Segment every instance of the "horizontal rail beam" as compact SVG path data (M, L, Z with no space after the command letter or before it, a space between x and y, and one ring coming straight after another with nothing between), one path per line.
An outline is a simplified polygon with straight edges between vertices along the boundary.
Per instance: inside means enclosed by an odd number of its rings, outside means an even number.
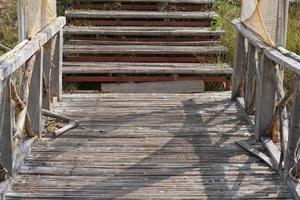
M282 52L275 48L270 47L270 46L265 43L252 31L245 26L239 19L236 19L232 22L235 27L239 33L240 33L253 45L257 48L262 50L263 54L273 61L280 65L285 67L294 72L298 74L300 74L300 62L297 60L289 56L283 54Z
M19 68L31 57L47 42L52 38L63 28L66 23L66 21L65 17L59 17L53 22L47 26L33 38L24 44L21 48L19 46L16 52L13 48L13 53L10 54L4 59L1 61L0 59L0 81L2 81L12 74L13 73Z

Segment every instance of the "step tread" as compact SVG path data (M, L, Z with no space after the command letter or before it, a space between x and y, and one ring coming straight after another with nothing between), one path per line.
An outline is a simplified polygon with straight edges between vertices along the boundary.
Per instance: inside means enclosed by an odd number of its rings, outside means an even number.
M228 49L222 46L163 46L143 45L64 45L64 53L68 54L79 53L83 53L96 54L94 53L103 54L158 54L172 54L176 55L181 54L223 54L227 53Z
M204 74L232 74L233 70L228 64L217 64L195 63L147 63L125 62L108 62L104 63L98 62L64 62L63 69L63 74L88 74L92 73L101 74L187 74L199 75Z
M87 2L144 2L148 3L149 2L153 2L171 3L186 3L203 4L213 4L214 2L214 0L90 0ZM86 2L86 0L78 0L75 2Z
M223 35L224 31L219 29L217 30L212 30L211 28L199 27L158 27L152 26L154 27L140 26L104 26L98 27L100 26L68 26L64 28L64 34L81 35L88 35L92 34L103 35L153 35L176 36L188 36L192 35L211 36L218 36Z
M72 10L66 10L64 15L68 18L131 18L152 19L156 18L157 19L163 19L161 18L168 19L213 19L218 15L214 12L171 12L149 11L115 11L93 10L79 10L76 9Z

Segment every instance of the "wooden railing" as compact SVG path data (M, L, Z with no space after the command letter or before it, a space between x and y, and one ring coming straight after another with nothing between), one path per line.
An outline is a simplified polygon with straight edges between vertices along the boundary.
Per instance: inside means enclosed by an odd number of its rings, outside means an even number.
M273 48L269 46L238 20L234 20L233 23L237 31L237 45L233 79L232 96L234 100L242 100L246 112L249 116L253 115L254 133L255 140L262 141L269 152L272 158L274 166L292 188L294 193L297 198L299 197L299 186L294 178L299 178L300 156L299 141L300 135L300 57L282 48ZM295 74L295 80L288 88L284 88L284 70L287 69ZM280 145L276 146L277 141Z
M63 40L63 28L66 22L64 16L57 19L42 30L33 38L23 41L11 51L0 58L0 130L1 136L0 140L1 160L3 167L7 169L10 175L14 175L21 163L24 157L24 147L37 138L42 138L42 108L49 109L53 97L61 98L62 88L62 62Z

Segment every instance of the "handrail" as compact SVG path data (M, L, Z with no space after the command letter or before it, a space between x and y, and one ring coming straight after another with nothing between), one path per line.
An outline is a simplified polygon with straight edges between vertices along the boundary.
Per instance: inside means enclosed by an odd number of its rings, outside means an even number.
M300 185L294 181L295 172L299 177L300 157L300 93L300 63L299 56L281 47L273 48L264 43L256 34L245 26L238 18L232 22L237 31L237 45L233 76L232 95L232 100L239 100L239 97L244 97L244 107L247 114L251 115L255 115L254 126L254 135L257 141L261 141L269 152L278 171L287 182L296 198L300 200ZM284 80L284 69L288 69L294 72L296 75L294 82L290 87L289 91L285 92L283 84ZM292 101L292 105L289 113L287 107ZM274 144L280 141L280 148Z
M0 142L1 162L11 176L15 175L25 155L23 147L26 143L31 142L38 138L42 138L42 108L49 109L52 101L53 97L61 98L62 90L62 74L63 28L66 23L65 17L58 17L55 21L51 23L44 28L34 37L23 41L12 50L6 54L0 57ZM22 76L17 77L20 84L17 85L15 80L17 70L20 75L23 72ZM18 71L20 68L23 71Z
M26 39L26 43L22 42L23 47L17 47L16 46L17 50L13 49L13 54L11 54L3 60L1 61L0 59L0 81L2 81L14 72L20 67L32 56L44 45L52 38L63 28L66 23L66 21L65 17L58 17L56 20L47 26L36 35L35 37L28 41Z

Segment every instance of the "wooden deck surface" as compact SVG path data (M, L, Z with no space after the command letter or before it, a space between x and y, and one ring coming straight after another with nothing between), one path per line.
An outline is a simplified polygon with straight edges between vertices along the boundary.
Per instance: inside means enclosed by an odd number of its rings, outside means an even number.
M249 136L252 130L242 112L230 99L230 92L191 94L186 95L168 94L106 94L92 95L82 94L66 95L63 101L54 105L54 110L81 121L81 126L56 139L49 138L34 145L11 189L7 194L6 199L217 199L290 199L291 195L281 182L280 176L255 157L249 156L246 152L236 145L235 141L245 140L254 146L261 150L260 144L256 143Z

